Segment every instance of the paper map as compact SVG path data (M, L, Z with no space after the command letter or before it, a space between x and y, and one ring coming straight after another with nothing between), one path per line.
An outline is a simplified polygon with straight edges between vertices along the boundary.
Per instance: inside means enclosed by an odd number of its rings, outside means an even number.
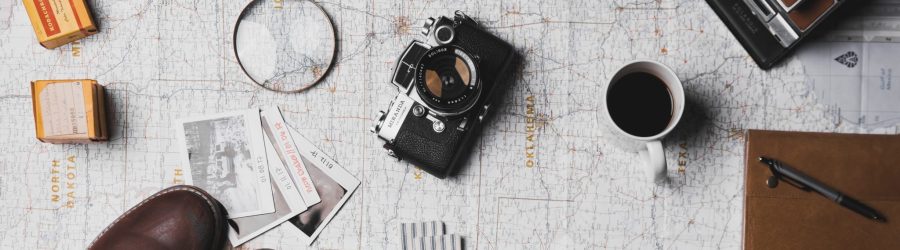
M78 42L49 51L38 45L21 1L0 1L0 139L0 214L0 248L81 249L120 214L158 190L182 181L185 173L178 154L173 122L178 119L272 105L280 106L287 122L362 182L358 189L311 246L315 249L400 249L400 222L444 220L448 231L465 236L465 249L583 249L587 248L640 249L737 249L741 248L744 129L879 133L900 133L897 119L873 123L852 122L856 116L835 116L835 97L846 91L809 83L817 76L807 74L814 63L795 56L771 71L761 71L704 1L539 1L535 0L397 1L320 1L335 23L339 40L335 66L322 83L301 94L277 94L254 85L238 68L231 45L233 24L245 1L127 0L119 1L90 1L101 32ZM425 18L451 14L459 8L514 45L526 60L517 82L496 105L495 116L473 148L472 156L458 177L440 180L386 155L374 135L368 132L375 111L386 109L397 89L389 82L396 59L413 38L420 38L419 28ZM682 123L665 142L670 182L661 187L644 182L636 153L625 152L607 143L608 135L596 128L601 114L598 96L617 68L634 59L654 59L671 67L684 83L688 103ZM95 79L106 88L109 111L110 141L88 145L50 145L35 140L29 81L40 79ZM301 249L308 246L282 226L244 244L249 248ZM881 109L880 117L900 117L900 111L870 105L868 110L841 105L841 114ZM831 64L839 54L822 58ZM886 92L896 97L897 87Z
M858 10L846 21L814 42L799 50L798 57L804 64L808 83L811 89L830 110L830 115L836 123L846 122L866 127L879 127L888 126L900 122L900 78L900 62L897 57L900 53L900 0L876 0Z

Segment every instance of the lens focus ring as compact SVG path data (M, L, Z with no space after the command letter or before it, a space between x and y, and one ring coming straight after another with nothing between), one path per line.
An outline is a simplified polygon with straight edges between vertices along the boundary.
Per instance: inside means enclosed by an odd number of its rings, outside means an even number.
M437 113L446 116L460 114L471 109L478 100L482 89L475 62L469 54L460 48L452 45L441 45L433 48L426 52L419 61L416 67L415 85L416 91L426 106Z

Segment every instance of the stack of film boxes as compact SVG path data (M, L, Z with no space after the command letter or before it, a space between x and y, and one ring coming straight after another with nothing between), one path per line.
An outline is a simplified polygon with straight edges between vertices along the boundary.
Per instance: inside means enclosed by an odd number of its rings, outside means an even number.
M69 0L65 1L55 0L23 0L23 4L28 14L39 43L46 48L51 49L97 33L98 29L84 0Z
M31 82L31 91L36 133L37 139L43 142L54 143L84 143L108 140L108 135L106 121L104 88L94 80L83 79L79 80L39 80ZM90 9L84 0L23 0L23 5L28 15L39 43L45 48L52 49L97 33L98 27L92 17Z
M43 80L33 81L31 85L34 117L35 121L36 136L41 142L56 143L84 143L108 140L108 135L106 121L104 88L95 81L85 79L83 80Z

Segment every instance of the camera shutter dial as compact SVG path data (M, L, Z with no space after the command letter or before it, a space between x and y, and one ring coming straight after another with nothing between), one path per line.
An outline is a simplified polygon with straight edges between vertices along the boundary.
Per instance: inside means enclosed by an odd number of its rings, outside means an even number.
M453 28L448 25L444 25L437 28L434 33L435 41L439 44L443 45L452 42L455 37L455 32Z

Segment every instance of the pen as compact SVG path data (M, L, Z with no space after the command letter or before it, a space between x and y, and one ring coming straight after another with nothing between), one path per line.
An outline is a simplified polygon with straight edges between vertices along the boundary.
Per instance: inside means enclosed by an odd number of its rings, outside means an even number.
M759 161L768 165L773 175L767 182L770 188L776 187L778 179L784 179L790 184L807 191L811 190L867 218L877 221L886 222L886 218L882 215L870 207L850 197L845 195L834 189L806 175L799 171L784 164L769 158L759 157Z

